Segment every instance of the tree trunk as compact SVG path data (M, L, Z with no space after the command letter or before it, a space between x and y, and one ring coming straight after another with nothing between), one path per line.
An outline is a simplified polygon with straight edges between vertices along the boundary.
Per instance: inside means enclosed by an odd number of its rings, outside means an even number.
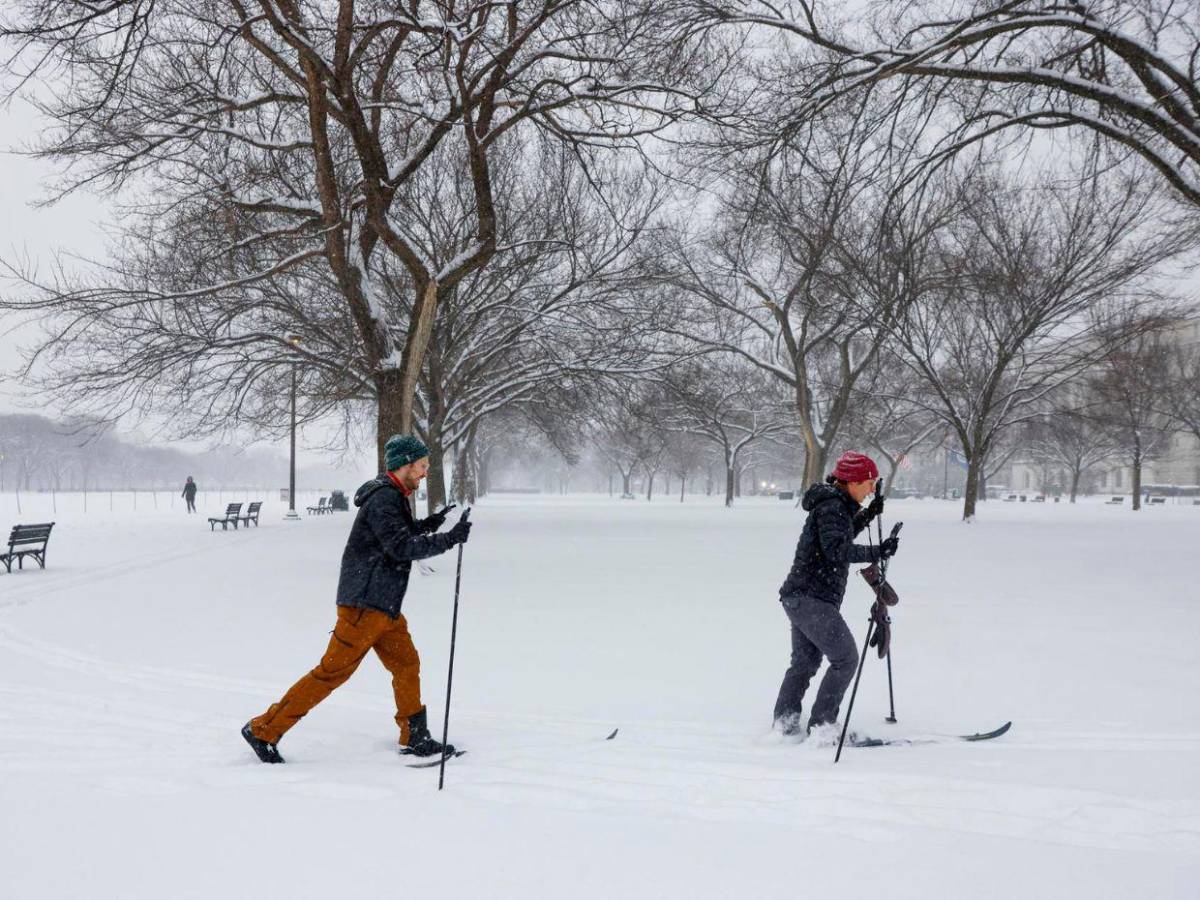
M652 500L653 489L655 478L655 473L648 470L647 473L647 502Z
M1070 498L1070 503L1076 503L1078 488L1081 476L1081 470L1076 467L1071 469Z
M610 469L608 476L608 496L611 498L613 495L613 476Z
M885 497L889 491L895 487L897 473L899 469L899 456L894 460L887 456L889 467L888 478L884 485L883 493Z
M440 438L431 440L429 444L429 467L426 484L428 510L431 515L445 505L446 498L445 459L445 451Z
M1135 512L1141 509L1141 488L1142 466L1142 455L1139 448L1135 448L1132 463L1132 508Z
M621 472L623 481L623 498L626 498L632 495L632 469L627 473L624 471Z
M963 521L970 522L975 518L981 470L982 465L979 452L968 455L968 465L964 495Z
M420 375L435 323L438 298L438 283L431 279L423 285L418 285L419 294L415 299L414 309L408 325L408 333L401 357L400 369L392 374L396 376L393 389L398 410L398 430L393 433L408 434L412 432L413 406ZM385 395L379 394L381 401Z
M726 459L726 490L725 503L726 507L731 507L734 501L736 486L736 477L735 473L736 465L736 459L727 454Z
M804 483L806 487L813 484L822 483L824 479L828 456L828 447L821 447L817 440L805 438L805 453Z
M686 477L681 475L680 482L680 503L684 503L684 497L686 489Z
M481 448L472 435L471 445L471 478L468 485L469 502L474 503L478 497L486 496L490 489L490 467L491 453L488 447Z

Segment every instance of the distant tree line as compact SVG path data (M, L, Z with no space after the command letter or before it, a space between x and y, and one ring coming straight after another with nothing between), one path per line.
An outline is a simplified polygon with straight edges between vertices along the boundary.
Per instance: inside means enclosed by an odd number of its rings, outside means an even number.
M97 434L77 423L61 423L38 415L0 413L0 491L62 491L148 489L181 489L188 474L203 488L265 487L283 483L287 462L281 455L261 450L241 452L222 447L198 455L169 447L142 446L107 433Z

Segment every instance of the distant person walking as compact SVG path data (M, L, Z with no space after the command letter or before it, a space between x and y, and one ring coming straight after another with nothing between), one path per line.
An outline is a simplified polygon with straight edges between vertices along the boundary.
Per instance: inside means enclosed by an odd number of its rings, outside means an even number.
M806 731L836 724L841 701L858 664L858 651L854 639L840 611L851 563L872 563L896 554L899 538L889 537L878 547L857 546L852 540L883 510L883 498L877 495L865 510L860 508L866 497L875 492L879 473L871 457L848 451L841 456L824 484L814 484L806 491L801 504L808 514L795 554L793 565L780 591L782 605L791 625L791 664L784 677L774 711L775 727L788 736L804 733L801 726L802 699L824 656L829 660L829 667L820 685Z
M192 513L196 512L195 501L197 490L197 486L192 476L188 475L181 496L186 500L188 513Z
M426 476L429 464L427 447L413 436L392 436L385 445L386 471L360 487L353 498L358 510L344 551L337 593L337 620L328 647L318 666L293 685L279 701L243 726L242 735L263 763L284 763L276 744L291 727L352 675L367 653L373 649L392 676L401 753L423 756L442 755L443 745L430 734L420 692L420 661L401 610L408 583L412 561L439 555L468 540L471 523L462 519L445 534L437 534L451 506L421 520L414 519L409 499Z

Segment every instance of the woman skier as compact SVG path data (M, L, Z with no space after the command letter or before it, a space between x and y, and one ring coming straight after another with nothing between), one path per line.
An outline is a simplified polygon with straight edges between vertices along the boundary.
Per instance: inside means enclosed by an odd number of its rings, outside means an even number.
M857 645L840 611L851 563L873 563L894 556L899 542L897 537L889 537L876 548L853 544L853 538L883 511L883 498L877 495L865 510L860 506L875 491L879 475L875 462L868 456L850 451L841 455L825 484L812 484L801 501L808 514L795 554L793 565L780 591L782 605L790 623L792 647L790 666L785 674L774 711L775 727L787 736L802 734L801 712L804 695L824 656L830 665L820 685L806 731L822 728L836 739L835 726L844 692L853 678L858 661Z

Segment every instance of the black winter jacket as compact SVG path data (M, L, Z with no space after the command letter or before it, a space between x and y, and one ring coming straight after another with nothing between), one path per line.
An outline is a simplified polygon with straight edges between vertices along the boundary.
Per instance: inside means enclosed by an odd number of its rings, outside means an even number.
M852 563L868 563L878 561L879 549L854 544L853 539L867 523L866 516L858 515L859 507L847 493L830 484L813 484L802 498L802 506L809 514L798 543L792 567L780 591L781 596L805 595L840 607L846 587L849 567Z
M354 496L354 504L359 508L342 557L336 605L380 610L394 619L399 615L409 579L411 562L444 553L453 546L447 535L429 533L435 529L425 520L416 520L404 495L384 473L360 487Z

